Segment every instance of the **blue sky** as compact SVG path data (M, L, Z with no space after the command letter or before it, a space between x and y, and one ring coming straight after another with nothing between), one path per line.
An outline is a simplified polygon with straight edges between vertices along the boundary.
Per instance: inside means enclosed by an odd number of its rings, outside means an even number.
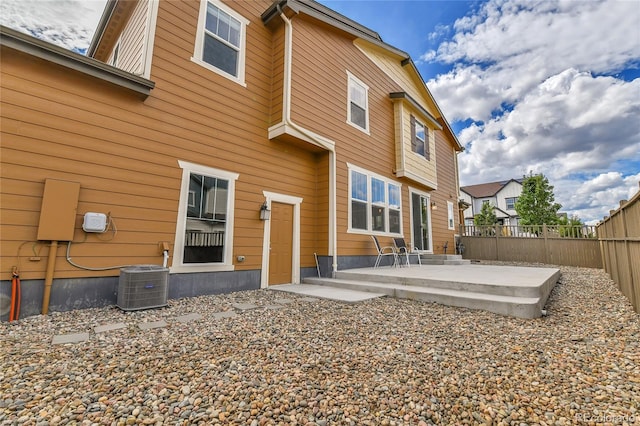
M459 157L461 185L468 185L520 177L530 172L545 174L555 188L556 201L563 205L562 210L592 224L638 191L640 178L640 23L640 0L596 0L590 1L544 0L420 1L337 1L321 0L323 4L379 33L384 41L410 54L416 63L426 83L466 149ZM1 0L0 22L76 51L86 49L104 6L103 0Z

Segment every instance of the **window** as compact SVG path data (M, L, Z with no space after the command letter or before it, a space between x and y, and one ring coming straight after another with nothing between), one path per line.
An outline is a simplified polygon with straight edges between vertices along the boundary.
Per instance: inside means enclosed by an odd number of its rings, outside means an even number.
M369 130L368 109L368 86L358 79L349 73L348 74L348 99L347 122L352 125L366 132Z
M194 56L193 60L209 69L244 85L245 35L248 21L228 7L217 0L201 0L201 7Z
M350 230L388 234L401 234L401 206L400 185L361 169L350 166Z
M411 147L412 151L424 157L425 159L430 160L429 135L429 130L424 124L420 122L412 115L410 115L411 139Z
M228 270L232 268L233 214L235 179L239 178L237 174L185 162L179 162L183 170L183 177L176 240L175 256L177 261L175 267L179 270ZM195 266L201 268L191 269Z
M452 230L455 229L454 216L454 206L453 202L449 201L447 201L448 222L448 229Z
M518 197L512 197L508 198L505 198L506 208L508 210L515 210L515 206L518 199Z

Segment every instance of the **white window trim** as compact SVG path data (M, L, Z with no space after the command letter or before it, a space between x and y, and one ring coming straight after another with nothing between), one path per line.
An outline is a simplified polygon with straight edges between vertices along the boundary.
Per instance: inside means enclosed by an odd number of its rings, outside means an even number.
M449 201L447 201L447 221L448 229L451 230L455 230L455 211L453 202Z
M235 268L233 262L233 244L235 189L235 181L239 178L239 174L180 160L178 160L179 167L183 169L177 220L173 259L172 265L170 269L170 273L203 272L226 271L233 271ZM208 176L216 177L227 180L229 184L228 191L227 210L224 247L225 255L222 263L210 263L186 264L183 262L184 250L184 244L190 176L191 173L196 173Z
M369 135L370 133L369 108L369 86L367 85L347 70L348 81L347 90L347 123L353 127ZM365 128L363 128L357 124L353 123L351 120L351 85L352 81L361 86L365 89Z
M301 205L303 198L266 191L263 192L268 209L271 210L271 203L275 202L292 205L294 209L293 214L293 230L292 263L292 275L291 279L293 284L300 284L300 259L301 255L300 242L300 219ZM271 220L265 220L263 234L263 246L262 267L260 288L268 288L269 276L270 248Z
M201 0L194 52L191 61L209 70L241 85L246 88L245 75L246 47L246 29L250 21L230 8L226 5L218 0ZM202 60L202 53L204 45L204 33L206 22L207 6L208 2L212 4L236 19L241 23L240 39L239 46L240 51L238 59L238 76L231 75L220 69Z
M347 162L348 174L348 226L347 233L370 235L403 237L403 219L402 196L402 185L396 181L351 164ZM400 229L399 233L372 231L372 223L371 206L376 205L372 202L371 185L371 178L375 178L385 183L385 208L387 212L385 216L385 228L389 230L389 215L388 184L392 184L398 187L400 194L400 208L392 210L399 211L399 215L400 221L399 225ZM352 170L367 176L367 207L366 211L367 215L367 230L352 228L352 172ZM359 202L364 202L361 200L355 200Z

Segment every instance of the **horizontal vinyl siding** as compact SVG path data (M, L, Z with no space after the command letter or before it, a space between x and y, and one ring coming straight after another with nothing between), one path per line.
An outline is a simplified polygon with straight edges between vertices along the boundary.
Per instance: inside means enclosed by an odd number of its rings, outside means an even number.
M404 114L402 118L402 122L404 139L402 145L404 148L405 170L423 177L437 185L436 164L436 156L434 129L428 127L428 123L408 107L403 108ZM430 153L430 158L428 161L425 156L420 155L414 152L411 147L411 134L412 136L410 117L411 113L415 116L417 121L420 121L428 131L428 137L425 142L429 144L428 148Z
M388 94L399 89L389 78L372 65L369 59L353 45L352 39L313 22L295 17L293 21L294 43L293 52L292 113L293 121L336 142L337 159L337 206L338 251L340 256L371 254L375 252L370 238L366 235L348 233L348 179L347 162L391 179L396 179L392 172L395 167L394 120L393 106ZM368 85L370 134L365 133L347 123L347 71ZM405 182L396 180L403 185L403 224L406 235L409 228L409 210Z
M235 196L234 260L237 255L246 256L246 261L236 265L236 270L261 268L263 222L258 219L258 210L264 199L263 190L301 197L301 267L314 266L313 253L326 248L326 240L319 242L315 230L326 225L326 212L318 223L319 205L315 202L319 170L323 175L321 185L326 185L326 158L267 138L272 97L270 73L273 65L270 53L272 34L260 23L259 15L270 3L245 2L231 3L232 7L252 21L247 30L246 88L191 62L199 2L164 2L160 4L151 78L157 86L143 103L124 91L82 75L18 54L3 51L2 84L2 187L0 191L3 227L1 248L3 279L17 262L16 254L20 246L22 279L44 278L48 243L23 243L35 240L45 178L52 178L79 182L81 186L74 242L71 247L73 261L82 265L100 267L127 264L158 264L163 261L157 244L162 241L174 242L182 171L178 159L238 173ZM110 213L117 228L117 234L86 235L81 229L82 216L87 211ZM55 278L117 275L120 271L91 272L75 268L64 260L65 243L60 245L56 262ZM34 250L44 258L39 262L28 262ZM323 199L321 207L327 206L327 196L320 189Z
M402 59L391 57L389 53L385 53L381 52L380 48L372 45L362 40L358 39L355 43L375 64L389 76L406 92L423 106L431 114L435 117L439 117L439 113L436 107L427 94L422 81L416 76L409 73L410 66L407 65L403 67L401 63Z
M117 62L116 66L121 69L134 74L141 75L144 71L145 38L148 10L148 0L142 0L137 2L136 6L122 33ZM112 51L109 58L108 63L112 63L114 52Z
M435 131L436 145L436 152L438 159L438 191L432 191L431 200L436 202L437 210L432 210L432 228L434 253L443 253L443 246L446 240L448 244L447 254L455 254L455 249L454 234L458 233L459 225L458 203L455 172L455 160L453 146L452 142L448 139L444 131ZM448 229L447 201L454 203L454 230Z

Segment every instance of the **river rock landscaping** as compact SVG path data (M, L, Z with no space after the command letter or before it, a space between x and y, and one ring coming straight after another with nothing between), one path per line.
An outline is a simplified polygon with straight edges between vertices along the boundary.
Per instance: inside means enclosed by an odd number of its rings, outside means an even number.
M113 307L65 312L0 323L0 425L211 425L387 425L476 424L501 425L640 424L640 318L603 270L560 266L563 275L546 304L547 316L537 319L519 319L485 312L389 298L349 304L260 290L169 301L167 308L129 312ZM81 333L85 338L73 343L54 343L54 337Z

